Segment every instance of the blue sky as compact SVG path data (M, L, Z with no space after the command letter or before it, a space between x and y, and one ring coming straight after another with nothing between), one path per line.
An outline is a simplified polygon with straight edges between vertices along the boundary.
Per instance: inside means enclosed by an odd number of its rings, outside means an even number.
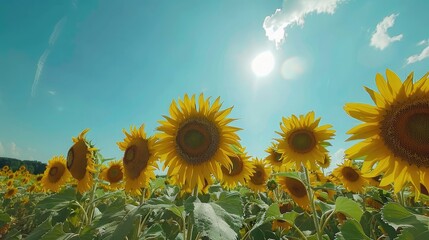
M86 128L92 129L87 135L106 157L121 158L122 153L115 143L123 139L122 129L144 123L149 134L153 134L162 115L166 115L171 101L184 95L204 92L205 96L220 97L226 107L235 106L230 116L239 119L233 124L243 129L239 134L250 155L264 158L266 149L277 135L281 118L314 110L324 124L332 124L337 133L329 152L338 162L343 152L353 142L345 142L345 132L357 123L342 110L346 102L371 102L362 86L375 87L374 78L377 72L384 74L388 67L404 78L413 70L417 79L429 70L429 32L425 27L429 22L428 1L371 0L281 1L254 0L216 1L145 1L130 0L125 3L119 1L2 1L0 7L0 155L46 162L54 155L66 154L72 143L71 138ZM258 54L270 50L275 58L274 70L268 75L260 78L252 72L251 63ZM270 37L270 29L277 33Z

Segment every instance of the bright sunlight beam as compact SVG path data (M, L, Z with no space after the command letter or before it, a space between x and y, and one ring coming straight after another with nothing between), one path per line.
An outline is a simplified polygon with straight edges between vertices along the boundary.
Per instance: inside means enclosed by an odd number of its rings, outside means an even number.
M265 51L256 56L252 62L252 69L255 75L259 77L262 77L267 75L273 70L275 63L273 54L269 51Z

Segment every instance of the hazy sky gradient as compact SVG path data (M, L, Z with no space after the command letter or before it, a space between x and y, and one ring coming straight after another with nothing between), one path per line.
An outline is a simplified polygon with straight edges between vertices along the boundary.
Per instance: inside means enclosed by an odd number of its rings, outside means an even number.
M341 159L341 150L351 145L345 132L357 123L342 110L346 102L371 102L362 86L375 87L374 79L377 72L385 74L386 67L392 69L403 79L413 70L418 78L429 70L429 34L427 30L429 1L371 0L357 0L337 1L335 10L330 12L317 11L318 7L311 6L315 0L301 6L294 1L239 0L231 1L126 1L64 1L2 1L0 12L0 155L47 162L53 155L66 154L72 144L71 137L76 136L85 128L91 128L88 136L105 157L121 158L123 154L115 144L124 137L121 129L144 123L149 134L153 134L162 115L166 115L171 101L186 94L204 94L215 98L220 95L224 107L235 106L230 117L239 119L233 124L243 129L239 134L250 155L265 158L265 150L278 135L280 118L313 110L322 118L321 124L332 124L337 133L330 152L337 159ZM284 31L287 35L279 46L268 38L263 27L264 20L277 12L284 14L278 19L291 19L289 14L297 14L305 21L288 23ZM276 60L274 71L266 77L258 78L251 71L251 62L255 56L266 50L272 50Z

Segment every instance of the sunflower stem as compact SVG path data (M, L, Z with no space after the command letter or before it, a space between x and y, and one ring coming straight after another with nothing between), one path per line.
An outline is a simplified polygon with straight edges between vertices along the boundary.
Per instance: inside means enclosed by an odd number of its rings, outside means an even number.
M314 196L313 191L311 187L309 174L307 169L303 164L302 167L304 169L305 181L307 191L307 195L309 196L311 210L312 212L312 216L316 232L317 238L318 240L322 240L322 234L319 225L320 225L319 222L317 215L317 213L314 200Z
M321 222L321 226L319 230L320 232L324 232L323 231L330 219L334 214L336 212L333 210L331 210L327 212L324 215L327 213L329 214L324 220L322 224ZM324 216L322 216L321 221L323 217Z
M292 224L293 228L297 231L302 238L303 239L307 239L306 235L294 224Z

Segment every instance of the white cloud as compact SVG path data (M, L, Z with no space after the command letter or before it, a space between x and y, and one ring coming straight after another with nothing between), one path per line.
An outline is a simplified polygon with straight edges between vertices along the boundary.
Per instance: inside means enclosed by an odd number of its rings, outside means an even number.
M56 42L61 31L68 17L64 17L58 21L54 27L54 28L49 38L49 46L43 53L40 57L37 64L37 67L33 83L32 85L31 96L34 97L36 93L38 83L43 71L45 63L50 52L52 47L53 47Z
M35 76L32 87L31 96L35 96L38 83L44 67L44 65L48 56L50 52L50 50L48 49L46 49L39 59L37 66L37 67L36 71Z
M331 166L337 167L335 166L338 164L344 163L343 162L345 155L345 149L341 148L339 149L334 153L332 157Z
M54 27L53 31L50 36L49 41L49 45L52 46L55 44L58 38L59 34L60 34L65 23L67 19L67 17L64 17L58 21Z
M56 95L56 91L51 90L49 91L47 92L52 95Z
M423 50L420 54L413 55L407 58L407 64L415 63L416 62L420 61L429 57L429 46L424 49Z
M1 141L0 144L0 156L4 156L5 154L5 149Z
M304 18L309 14L315 12L318 14L323 13L333 14L335 11L339 3L343 2L345 0L284 0L282 9L277 9L273 15L266 17L263 24L263 28L265 29L266 35L271 41L275 41L277 46L282 43L284 39L287 35L286 28L294 25L294 24L298 25L303 26L304 22Z
M13 157L17 158L21 156L21 151L17 146L15 142L11 142L9 150L9 155L11 155Z
M371 38L370 45L378 49L382 50L384 49L392 43L398 41L402 39L403 35L401 34L391 37L388 35L387 30L393 26L395 22L395 18L399 15L397 14L391 14L391 15L384 18L381 22L377 24L376 29Z
M429 38L428 40L423 40L421 41L416 45L420 46L425 45L429 43Z

